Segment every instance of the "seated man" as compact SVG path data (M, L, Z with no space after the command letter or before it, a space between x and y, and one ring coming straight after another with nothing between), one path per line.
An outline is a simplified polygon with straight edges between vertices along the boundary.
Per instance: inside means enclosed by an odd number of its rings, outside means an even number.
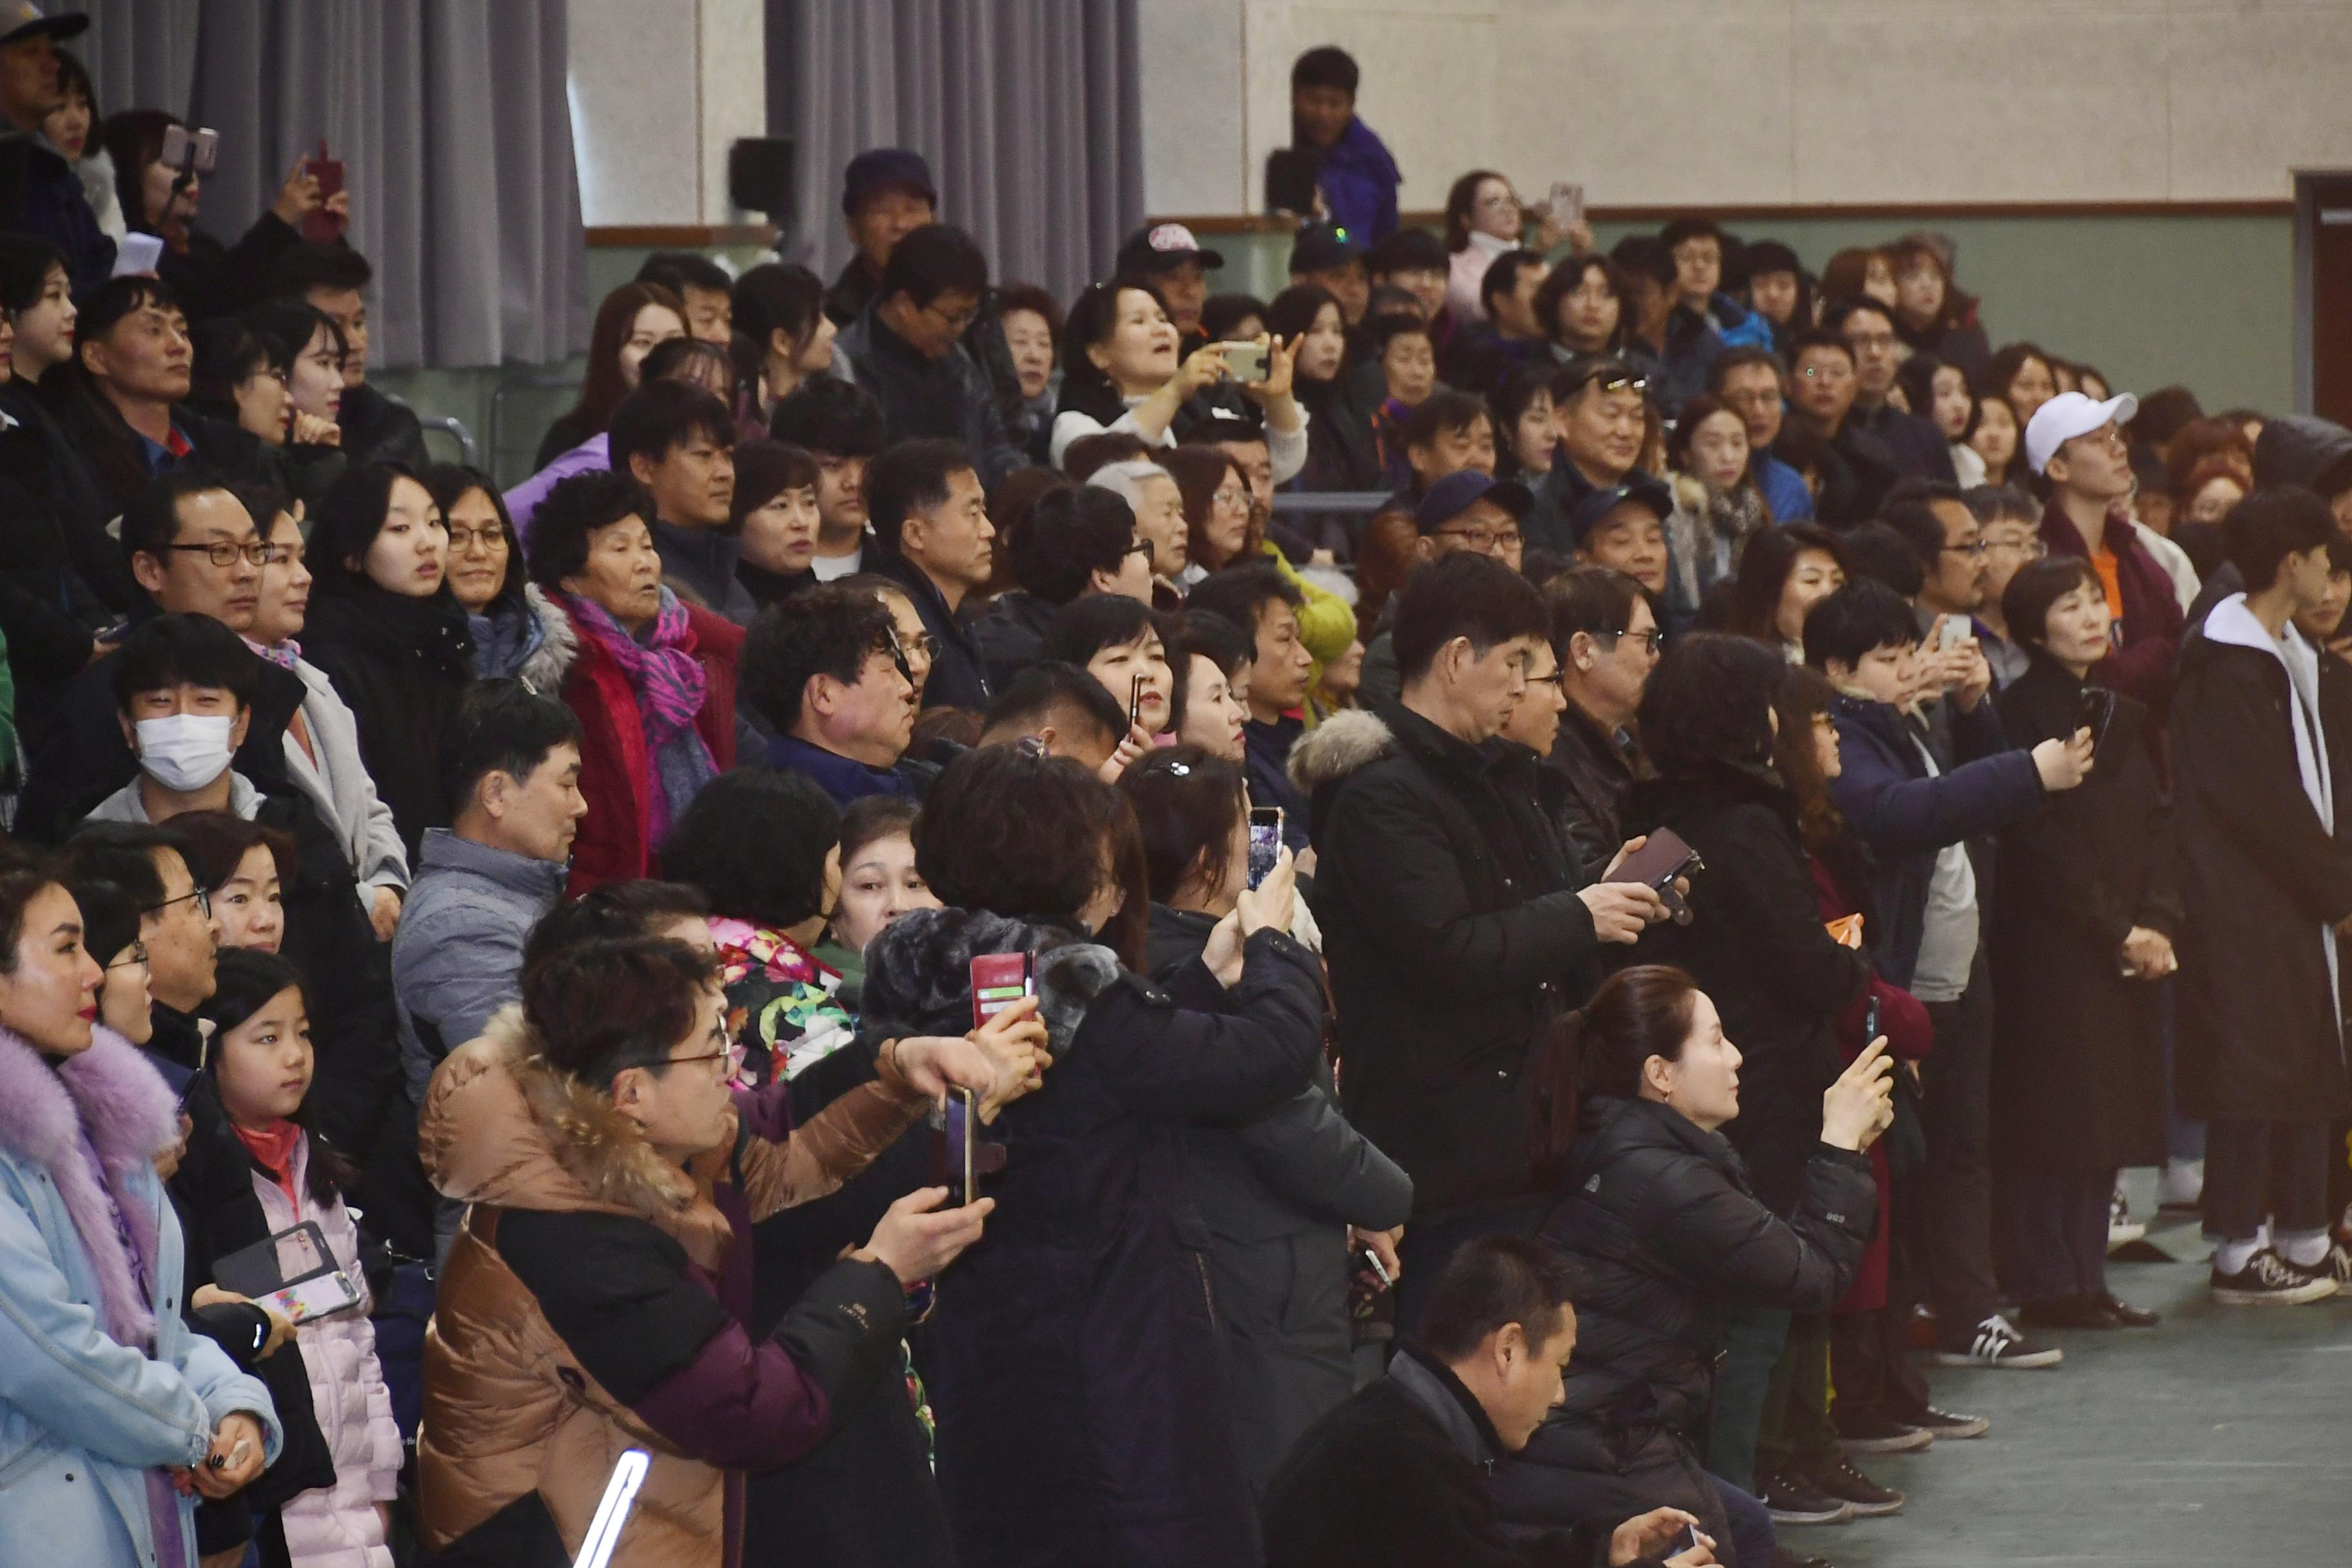
M983 711L990 692L980 645L961 614L966 597L987 584L992 570L995 531L988 517L985 493L969 449L954 440L927 439L898 442L873 461L865 490L876 552L873 571L900 584L931 640L929 674L915 693L920 705Z
M1560 451L1537 490L1538 522L1564 520L1591 493L1649 479L1638 465L1647 433L1648 381L1628 362L1615 357L1594 355L1573 360L1554 376L1550 390L1561 435ZM1574 542L1562 531L1531 530L1530 543L1560 553L1569 552Z
M948 225L928 224L908 233L890 248L877 297L840 334L835 349L855 366L856 381L879 402L893 442L929 439L959 440L968 448L990 488L1026 460L1006 430L1002 411L983 370L959 342L981 310L989 288L987 262L970 235Z
M139 903L137 938L146 950L145 984L152 1033L139 1044L175 1095L184 1094L203 1066L206 1037L194 1015L216 989L217 942L206 900L195 883L174 834L151 825L100 822L84 826L65 847L60 859L75 881L107 883L122 889Z
M1450 1260L1428 1296L1418 1341L1402 1344L1386 1373L1308 1428L1272 1482L1263 1505L1266 1568L1348 1568L1375 1563L1472 1568L1580 1567L1665 1563L1673 1568L1714 1563L1710 1541L1667 1557L1696 1519L1683 1510L1661 1508L1635 1518L1513 1540L1497 1524L1488 1480L1498 1460L1521 1449L1564 1394L1563 1371L1577 1340L1569 1264L1549 1247L1522 1237L1496 1236L1468 1242Z
M868 466L888 442L882 411L869 392L829 374L812 378L777 403L769 416L772 438L806 449L818 464L819 538L810 568L819 581L829 581L862 571L868 533L865 485Z
M1528 488L1515 480L1497 481L1479 469L1464 469L1431 485L1414 512L1415 537L1413 558L1415 568L1461 549L1489 555L1519 571L1524 549L1522 528L1533 503ZM1396 601L1393 595L1364 653L1358 702L1363 708L1396 699L1402 686L1393 645L1392 614Z
M1664 523L1674 509L1671 495L1663 485L1636 476L1636 481L1590 491L1567 514L1575 561L1583 564L1605 566L1623 573L1640 584L1670 629L1694 614L1696 606L1671 605L1672 557Z
M1127 503L1106 488L1090 486L1057 488L1041 498L1006 547L1016 587L997 595L971 626L986 664L990 689L1000 693L1040 657L1045 633L1056 609L1089 593L1121 594L1149 605L1152 589L1151 552L1137 531L1134 514Z
M1059 660L1044 660L1026 667L992 702L979 742L982 746L1005 745L1034 739L1050 755L1073 758L1114 783L1126 760L1117 756L1129 731L1125 712L1112 695L1086 669Z
M270 290L278 296L299 299L333 319L343 334L347 351L341 366L344 387L336 416L341 448L352 467L377 460L423 465L430 460L418 417L411 409L366 383L370 331L363 292L373 279L373 268L362 254L339 241L333 244L305 243L279 256L270 270Z
M776 734L764 757L770 766L793 768L809 776L839 805L869 795L917 795L929 777L918 778L918 764L901 763L911 739L915 707L913 681L888 608L872 595L826 583L762 612L747 637L742 660L742 697L762 714Z

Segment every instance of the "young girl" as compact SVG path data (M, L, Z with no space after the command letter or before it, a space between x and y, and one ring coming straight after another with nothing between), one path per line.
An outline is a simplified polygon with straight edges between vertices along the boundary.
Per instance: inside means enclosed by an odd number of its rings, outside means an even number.
M346 1160L308 1131L306 1105L314 1068L305 985L297 969L274 954L229 949L219 956L215 991L203 1011L215 1027L205 1068L251 1163L253 1184L272 1235L307 1221L318 1225L336 1262L360 1291L362 1307L299 1324L295 1336L309 1379L319 1426L333 1457L334 1485L299 1493L280 1513L289 1560L299 1568L391 1568L386 1506L394 1496L403 1451L365 1308L367 1288L358 1265L359 1232L339 1190L354 1173Z

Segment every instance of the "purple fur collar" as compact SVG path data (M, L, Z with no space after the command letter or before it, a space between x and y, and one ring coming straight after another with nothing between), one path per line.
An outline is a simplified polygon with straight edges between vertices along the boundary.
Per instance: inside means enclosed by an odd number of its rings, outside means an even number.
M160 1216L133 1190L132 1179L179 1140L178 1101L140 1049L103 1026L95 1026L91 1047L55 1067L19 1036L0 1027L0 1152L48 1175L65 1205L99 1285L103 1325L117 1342L144 1350L155 1331L152 1306L141 1291L106 1202L110 1192L123 1216L148 1280L160 1275ZM102 1191L80 1150L84 1131L106 1174Z

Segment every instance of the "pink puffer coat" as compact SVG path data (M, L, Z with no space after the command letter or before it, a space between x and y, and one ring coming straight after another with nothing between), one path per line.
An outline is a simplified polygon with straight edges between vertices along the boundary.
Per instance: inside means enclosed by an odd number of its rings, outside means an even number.
M376 1352L372 1324L363 1311L353 1311L302 1324L294 1336L309 1376L319 1426L331 1447L337 1474L335 1486L299 1493L281 1510L285 1539L295 1568L394 1568L376 1503L393 1500L404 1451ZM305 1141L296 1144L290 1178L300 1203L290 1203L285 1191L257 1171L253 1179L272 1233L308 1220L318 1224L336 1259L365 1289L354 1267L359 1239L352 1215L340 1200L321 1207L306 1187L308 1148Z

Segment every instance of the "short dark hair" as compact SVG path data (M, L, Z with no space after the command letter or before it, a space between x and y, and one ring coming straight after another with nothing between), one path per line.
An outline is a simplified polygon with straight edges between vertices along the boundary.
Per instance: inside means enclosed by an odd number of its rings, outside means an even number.
M2297 486L2256 489L2241 500L2221 521L2228 560L2239 569L2248 592L2260 592L2273 585L2285 558L2333 542L2337 531L2328 503L2313 491Z
M104 338L121 321L150 306L178 311L182 307L172 289L158 278L141 275L110 278L79 301L74 343L78 362L82 346Z
M888 439L887 420L876 397L862 387L829 375L810 377L776 405L770 416L770 435L776 440L796 445L824 458L872 458L883 450Z
M1639 723L1644 747L1662 774L1685 773L1727 763L1768 763L1772 753L1771 708L1788 665L1779 650L1746 637L1694 631L1674 640L1651 675L1639 707Z
M1371 247L1365 258L1368 271L1374 276L1391 276L1402 271L1450 271L1451 261L1442 238L1434 232L1416 226L1401 226Z
M119 527L120 543L125 558L143 552L167 564L166 550L178 537L180 505L191 497L217 490L236 493L221 474L198 468L165 473L152 479L124 509Z
M1719 226L1710 218L1696 215L1685 215L1671 220L1663 226L1658 237L1660 243L1671 250L1686 240L1698 237L1713 238L1721 246L1727 245L1727 237Z
M1083 719L1099 740L1113 746L1128 732L1125 710L1119 702L1083 668L1045 658L1021 670L991 701L984 720L983 735L1012 727L1032 732L1049 724L1063 726L1072 718Z
M1049 624L1042 642L1041 657L1084 668L1101 649L1131 644L1158 630L1157 619L1149 605L1123 595L1095 595L1076 598L1060 607Z
M1662 287L1672 287L1676 279L1676 268L1669 247L1654 236L1633 234L1620 239L1609 253L1609 258L1623 275L1646 277Z
M1891 587L1873 578L1859 577L1813 605L1806 617L1803 635L1806 663L1825 670L1832 658L1853 667L1878 647L1916 645L1922 637L1912 606Z
M482 780L493 772L503 773L520 784L528 780L559 745L582 745L581 723L569 706L552 697L535 693L516 679L496 679L476 681L467 689L442 735L440 750L441 784L445 800L453 818L469 806Z
M185 685L229 690L240 709L249 706L258 684L261 660L228 626L206 615L164 613L140 623L125 638L110 669L110 685L119 710L128 714L136 695Z
M1189 611L1175 618L1162 621L1167 656L1172 676L1171 702L1165 733L1179 733L1186 721L1192 658L1198 657L1209 660L1229 682L1242 670L1255 662L1255 643L1219 614Z
M1847 321L1854 315L1866 312L1881 316L1892 326L1895 320L1893 309L1866 295L1832 301L1825 309L1821 325L1823 331L1842 335Z
M1467 637L1475 653L1482 657L1501 644L1521 637L1549 638L1550 622L1540 593L1529 581L1497 560L1467 552L1454 552L1413 571L1396 595L1391 637L1401 679L1408 683L1426 674L1441 649L1456 637Z
M1580 632L1591 635L1622 634L1629 628L1634 605L1645 595L1640 583L1619 570L1589 564L1566 571L1549 579L1541 590L1551 612L1550 638L1564 659L1572 637Z
M918 871L945 905L1076 926L1077 914L1103 887L1106 868L1125 895L1121 909L1094 939L1112 948L1131 969L1140 965L1150 900L1134 816L1124 796L1076 761L1038 753L1025 746L992 746L969 751L950 763L929 791L913 837Z
M525 940L520 968L527 971L552 953L593 942L659 937L665 927L685 919L709 916L709 901L698 889L678 882L638 879L603 882L573 900L556 902L533 924Z
M1987 484L1974 487L1964 491L1961 498L1982 526L1988 526L1998 521L2022 521L2038 525L2042 509L2021 490L2008 485Z
M709 781L674 825L661 849L664 874L700 889L715 913L780 930L789 929L823 911L825 857L840 838L840 809L814 783L793 770L741 765Z
M1083 486L1101 468L1118 463L1152 458L1158 449L1130 430L1103 429L1077 437L1066 447L1061 466L1064 477L1073 485Z
M1801 360L1806 350L1812 349L1832 350L1853 363L1853 350L1839 333L1819 327L1801 329L1786 339L1787 362L1792 371Z
M293 356L275 335L260 332L235 316L217 316L194 323L189 331L194 355L189 405L216 418L236 419L236 389L265 368L283 376L290 367Z
M38 235L10 233L0 236L0 308L14 312L29 309L42 295L51 268L68 268L63 252L51 241Z
M280 297L303 297L316 288L331 291L363 290L373 279L373 268L363 255L343 244L303 243L278 254L268 274L268 293Z
M152 825L89 820L76 828L60 851L53 878L71 884L88 880L103 881L126 892L136 905L131 937L137 935L137 916L157 908L164 895L164 884L156 858L159 850L181 854L179 836L166 828ZM16 846L0 852L0 890L14 881ZM0 953L13 959L16 944L5 929L0 930Z
M911 230L897 241L884 268L880 291L881 298L902 293L916 306L926 306L946 292L964 292L982 297L988 290L988 268L985 257L969 234L951 225L932 222Z
M1201 314L1202 331L1213 341L1223 341L1232 337L1235 327L1253 316L1263 321L1267 309L1266 302L1253 295L1236 292L1211 295L1204 300ZM1015 308L1009 290L999 288L1000 309L1008 310ZM1057 315L1046 319L1057 328L1055 334L1057 344L1060 337Z
M1788 363L1774 350L1757 344L1742 344L1727 349L1711 363L1707 370L1706 391L1720 399L1730 373L1742 368L1759 365L1770 369L1778 382L1786 378Z
M1872 521L1847 530L1843 536L1842 561L1851 580L1872 580L1884 584L1906 600L1916 597L1924 584L1925 571L1910 540L1885 521Z
M1944 525L1926 500L1908 497L1898 498L1891 494L1882 507L1876 522L1900 536L1913 552L1923 573L1932 573L1939 565L1944 544Z
M2140 397L2137 409L2130 424L2130 434L2135 439L2154 443L2169 442L2184 426L2205 416L2200 404L2192 390L2175 383L2155 390Z
M703 994L717 979L716 960L681 942L653 937L593 941L549 952L523 971L520 986L523 1016L548 1063L577 1082L597 1090L609 1090L618 1073L635 1067L662 1072L672 1050L696 1025Z
M1360 77L1360 68L1351 55L1337 46L1327 45L1312 47L1301 53L1294 62L1291 74L1292 91L1309 87L1335 88L1346 92L1352 98L1357 94Z
M684 380L655 375L646 377L615 406L609 427L608 450L612 471L630 475L632 458L642 455L657 463L700 434L719 446L732 448L737 425L726 405L704 386Z
M734 281L724 268L704 254L688 251L657 251L647 255L635 276L636 281L658 283L682 297L686 288L731 294Z
M1554 372L1550 385L1556 407L1567 407L1591 386L1615 381L1632 382L1645 379L1642 372L1629 361L1615 354L1578 355Z
M1454 388L1440 386L1411 412L1402 424L1400 437L1405 447L1430 446L1442 435L1468 429L1477 419L1486 418L1492 428L1492 414L1483 396Z
M1211 889L1222 886L1230 868L1233 829L1248 809L1246 776L1240 764L1210 754L1196 745L1183 744L1151 751L1125 770L1117 783L1136 815L1152 900L1166 905L1191 881Z
M195 885L210 892L217 890L234 875L247 852L257 845L268 849L281 885L291 886L298 868L296 843L290 834L239 816L228 810L205 810L180 814L170 820L170 826Z
M883 450L867 471L866 485L866 511L877 541L887 555L898 554L904 521L909 513L940 505L949 499L953 475L979 472L971 449L959 440L942 438L926 438L898 442Z
M2014 573L2001 595L2000 606L2010 637L2020 645L2037 648L2046 647L2048 614L2056 602L2079 586L2087 586L2105 594L2095 568L2084 557L2060 555L2029 563Z
M1488 1336L1515 1322L1527 1334L1532 1351L1549 1342L1558 1331L1563 1311L1570 1309L1578 1277L1573 1265L1561 1253L1541 1240L1508 1234L1491 1234L1466 1242L1452 1254L1423 1300L1419 1331L1420 1341L1441 1361L1460 1361L1475 1353Z
M656 515L652 494L622 467L612 469L581 473L556 482L533 513L526 545L530 577L550 592L561 592L563 581L585 571L592 533L634 516L649 525Z
M1541 268L1547 265L1542 253L1524 247L1506 251L1496 257L1481 275L1478 290L1480 304L1491 312L1493 300L1517 289L1519 273L1530 268Z
M1190 611L1215 614L1243 631L1255 647L1256 631L1265 605L1279 599L1296 611L1305 606L1304 593L1270 563L1252 563L1228 566L1213 573L1195 585L1186 601Z
M898 795L875 795L856 798L841 810L838 840L841 864L845 870L856 863L855 857L873 843L898 835L910 836L920 809L915 801Z
M891 649L896 626L889 608L875 595L836 584L819 584L765 609L751 624L740 656L740 686L743 698L778 731L789 731L801 719L808 681L821 673L850 686L861 679L869 655Z
M1014 580L1025 590L1045 604L1067 605L1087 592L1094 573L1117 574L1134 543L1135 518L1129 504L1116 493L1097 485L1055 488L1040 496L1009 544L1008 556Z
M1434 343L1434 331L1431 325L1416 314L1391 313L1372 317L1367 324L1378 355L1383 358L1393 341L1403 336L1419 336Z

